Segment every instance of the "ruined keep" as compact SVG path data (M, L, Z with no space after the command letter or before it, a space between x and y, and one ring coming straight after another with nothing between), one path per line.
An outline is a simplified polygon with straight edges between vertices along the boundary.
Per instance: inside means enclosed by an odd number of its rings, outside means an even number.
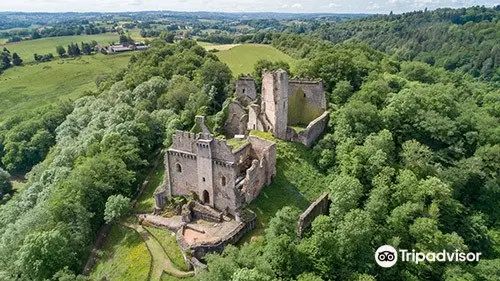
M173 196L194 196L205 205L220 211L224 214L229 214L237 218L245 204L250 202L257 197L260 191L264 186L269 184L276 173L276 146L274 142L264 140L254 136L250 136L242 140L243 144L234 150L225 140L216 138L208 134L201 133L197 134L181 131L177 131L173 137L171 147L167 150L165 159L166 175L166 184L164 190L169 199Z
M264 71L262 79L262 88L260 100L256 94L254 80L246 76L239 79L236 83L236 94L238 101L232 102L229 106L229 113L225 128L228 135L244 134L249 130L254 130L270 132L276 137L280 139L299 142L309 147L323 132L327 124L329 115L327 111L327 103L323 83L319 80L311 80L295 78L291 79L286 71L280 69L276 71Z

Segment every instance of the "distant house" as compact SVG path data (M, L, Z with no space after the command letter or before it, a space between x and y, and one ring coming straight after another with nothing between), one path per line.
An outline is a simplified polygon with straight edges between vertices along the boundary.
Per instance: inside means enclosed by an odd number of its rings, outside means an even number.
M117 44L109 46L105 49L108 54L113 53L119 53L137 50L145 50L151 47L146 45L142 42L133 42L131 43Z
M133 45L127 46L126 46L119 44L121 45L115 45L111 46L108 48L109 52L113 53L124 52L135 50L133 49Z

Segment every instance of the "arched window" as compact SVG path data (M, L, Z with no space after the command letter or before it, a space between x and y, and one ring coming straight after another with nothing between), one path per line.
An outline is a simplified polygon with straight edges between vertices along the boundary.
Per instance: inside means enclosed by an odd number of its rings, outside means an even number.
M182 166L178 163L176 163L176 171L180 173L182 172Z
M203 193L203 201L205 204L209 204L210 202L210 198L209 194L207 190L204 190Z
M225 186L226 184L226 179L223 175L221 178L221 182L222 186Z

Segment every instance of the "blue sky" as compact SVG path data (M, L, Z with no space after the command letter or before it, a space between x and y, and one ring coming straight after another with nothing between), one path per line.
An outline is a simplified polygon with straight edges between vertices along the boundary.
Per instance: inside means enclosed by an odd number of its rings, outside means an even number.
M494 6L500 4L500 0L371 0L365 1L355 0L252 0L155 0L0 0L0 11L23 11L32 12L37 11L50 12L73 11L79 12L92 11L112 12L117 11L167 10L184 11L212 11L235 12L316 12L343 13L387 13L391 11L398 13L416 10L420 10L425 8L434 9L441 7L464 7L476 5Z

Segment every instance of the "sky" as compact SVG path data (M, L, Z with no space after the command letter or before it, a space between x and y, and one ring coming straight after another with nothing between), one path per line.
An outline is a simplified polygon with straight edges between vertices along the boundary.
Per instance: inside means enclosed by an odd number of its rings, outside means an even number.
M371 0L365 1L355 0L242 0L0 0L0 11L48 12L86 12L90 11L107 12L168 10L177 11L206 11L229 12L291 12L310 13L314 12L329 13L387 13L391 12L400 13L427 8L431 10L442 7L466 7L478 5L492 6L500 4L500 0Z

